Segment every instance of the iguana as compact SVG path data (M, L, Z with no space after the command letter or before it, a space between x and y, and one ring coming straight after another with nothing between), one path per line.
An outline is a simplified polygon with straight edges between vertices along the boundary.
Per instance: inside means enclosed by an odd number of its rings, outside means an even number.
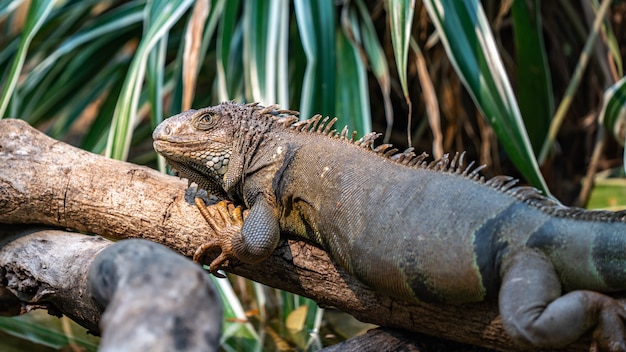
M519 345L547 348L564 347L592 329L601 350L626 351L624 322L626 311L617 301L601 293L626 290L626 212L590 211L566 207L529 186L519 186L512 177L498 176L487 180L479 175L480 167L466 166L462 154L427 163L425 154L418 156L410 149L400 152L387 144L373 147L378 134L371 133L356 141L353 134L332 129L336 120L315 116L305 121L298 121L297 112L259 105L226 102L216 106L183 112L162 122L153 133L155 149L182 175L215 195L245 205L250 211L239 231L221 229L207 217L210 225L216 228L219 238L199 249L199 255L209 248L220 247L222 252L210 265L210 271L214 273L236 259L246 263L258 263L273 253L282 232L311 241L326 249L334 261L355 277L379 292L406 300L463 303L497 299L505 330ZM241 222L241 212L236 210L229 214ZM226 204L220 203L221 214L227 213Z

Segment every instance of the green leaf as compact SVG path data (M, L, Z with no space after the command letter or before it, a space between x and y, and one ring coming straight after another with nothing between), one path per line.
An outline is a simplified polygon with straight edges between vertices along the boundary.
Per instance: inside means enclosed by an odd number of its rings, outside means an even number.
M371 131L370 103L365 65L359 53L359 49L349 41L342 30L338 29L336 43L337 71L336 106L337 126L339 130L346 125L352 130L357 131L360 136ZM360 41L359 34L360 30L356 18L352 17L350 21L353 32L357 37Z
M155 128L163 119L163 92L165 64L165 58L167 43L167 37L162 37L157 44L152 50L149 55L147 65L146 85L148 90L148 98L151 108L151 115L152 127Z
M511 10L513 23L517 69L517 95L521 112L535 155L538 155L549 128L554 110L553 92L547 59L543 39L543 32L539 0L532 1L513 1Z
M548 189L539 170L516 100L497 50L489 24L478 1L426 0L424 4L444 46L450 60L467 90L486 119L490 123L507 153L529 183L549 194Z
M124 82L123 78L129 66L129 63L120 63L111 67L110 72L107 70L103 72L111 81L109 89L91 126L84 138L80 146L82 148L90 151L94 153L101 154L105 149L111 122L111 117L114 112L118 97L121 91Z
M24 100L20 110L23 118L32 124L39 124L67 107L77 91L92 86L92 82L98 79L108 79L101 74L106 71L108 66L114 64L113 59L119 49L119 43L112 42L113 38L105 36L94 40L91 44L71 55L63 55L50 70L41 77L33 78L41 81L28 90L30 85L25 86L21 91ZM124 35L120 37L114 37L124 42Z
M611 132L617 141L623 146L626 140L626 77L624 77L607 89L604 94L603 101L603 106L600 114L599 119L606 129ZM625 161L626 159L626 151L625 153Z
M10 70L6 85L0 97L0 118L4 117L15 88L24 63L29 46L33 38L37 33L39 29L45 21L52 9L55 2L52 0L32 0L28 12L22 33L19 47Z
M382 46L379 40L373 23L367 8L362 0L356 0L355 3L359 13L361 34L362 34L362 45L370 68L377 80L380 87L383 99L383 103L385 108L385 115L387 126L384 137L384 142L388 143L391 135L394 119L393 107L391 101L391 81L388 63Z
M387 4L391 29L391 37L398 74L404 95L408 102L409 93L407 79L407 65L409 49L409 42L411 35L411 27L413 22L414 6L414 0L388 0Z
M408 106L407 123L407 143L410 147L412 144L411 127L412 123L412 104L409 94L407 76L407 64L408 60L409 44L411 36L411 29L413 21L414 7L414 0L387 0L388 13L391 30L392 48L393 46L396 67L405 99ZM388 139L390 132L388 128L384 139Z
M214 276L210 275L211 280L217 288L220 294L223 304L224 312L222 334L220 342L222 348L230 347L240 351L244 346L243 350L259 350L262 343L257 332L249 321L242 305L234 291L230 282L226 279L221 279Z
M289 107L288 80L287 70L288 55L287 40L289 21L289 3L282 0L274 0L264 1L248 0L244 5L243 30L249 35L243 36L243 60L248 64L244 66L247 91L246 95L251 101L260 102L265 105L277 103L283 107Z
M175 1L159 0L149 1L147 5L144 36L140 42L129 70L116 107L107 143L106 156L124 161L127 157L133 130L135 125L139 99L145 73L149 53L159 40L167 35L170 28L176 23L192 4L193 0L181 0Z
M49 316L47 312L41 311L34 311L25 315L14 317L0 317L0 328L2 331L21 338L31 343L46 346L51 348L60 349L64 348L71 343L83 347L87 351L97 351L97 339L92 336L88 336L86 330L70 320L66 317L60 319L67 319L69 328L71 333L68 336L61 325L61 320L57 318Z
M307 60L307 65L302 86L302 90L300 106L301 118L307 118L317 113L330 116L335 116L336 88L336 71L335 32L336 28L335 19L335 5L333 0L294 0L294 8L301 41Z
M40 80L61 57L80 49L85 44L94 44L94 41L110 35L114 38L118 37L124 30L133 28L136 24L141 22L143 15L143 4L132 2L116 8L98 17L93 21L89 21L88 24L75 34L70 36L62 42L60 46L32 69L24 85L24 89L28 90L39 84ZM98 42L104 44L103 40Z
M238 15L240 8L240 0L232 0L226 2L223 14L223 19L220 23L218 31L216 52L217 58L217 74L218 100L223 101L240 98L237 87L241 87L243 70L233 69L233 66L241 67L242 55L237 55L237 52L241 53L242 50L237 50L236 43L242 43L236 39L241 37L241 30L237 31L238 19Z

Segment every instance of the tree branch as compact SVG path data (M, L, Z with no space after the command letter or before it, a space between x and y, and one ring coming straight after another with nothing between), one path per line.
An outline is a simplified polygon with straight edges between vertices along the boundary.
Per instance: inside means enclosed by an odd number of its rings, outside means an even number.
M197 247L210 239L213 234L196 209L186 181L159 173L151 169L98 156L51 139L18 120L1 120L0 125L0 204L0 223L36 223L63 227L113 238L144 238L165 245L186 256L191 256ZM236 265L229 272L281 289L311 298L324 307L332 306L351 314L360 320L383 326L407 329L438 337L486 347L507 350L515 349L502 327L495 304L484 303L458 306L442 304L409 303L380 295L349 276L346 272L334 265L323 250L305 242L290 239L281 243L275 252L268 260L256 265ZM586 350L589 342L571 347L576 350Z
M54 314L64 314L94 333L102 333L99 351L138 350L186 350L218 351L221 330L222 308L219 295L209 277L200 267L164 246L146 240L108 241L99 236L90 236L58 230L6 225L0 232L0 281L4 286L0 300L4 315L13 315L44 307ZM181 316L189 318L185 320L176 320Z

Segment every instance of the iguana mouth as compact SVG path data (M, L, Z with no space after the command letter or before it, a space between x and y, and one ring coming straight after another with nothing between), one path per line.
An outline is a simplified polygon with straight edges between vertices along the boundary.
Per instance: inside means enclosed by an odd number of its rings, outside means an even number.
M185 164L172 160L166 160L170 167L176 171L180 177L188 180L190 185L192 181L197 184L200 189L203 189L219 197L225 197L226 193L223 189L221 176L208 171L202 171L194 164ZM207 175L214 175L213 179L207 178Z
M196 141L185 142L168 140L169 139L155 139L153 142L153 148L160 154L165 154L169 160L169 158L183 158L184 153L187 154L188 154L190 150L203 150L207 143L206 142ZM183 153L181 151L185 152Z
M171 167L178 172L179 176L187 179L191 182L195 182L199 187L213 193L223 193L223 176L227 173L231 154L227 148L217 148L210 150L205 150L206 142L201 142L185 143L184 145L164 139L154 139L154 149L164 156Z

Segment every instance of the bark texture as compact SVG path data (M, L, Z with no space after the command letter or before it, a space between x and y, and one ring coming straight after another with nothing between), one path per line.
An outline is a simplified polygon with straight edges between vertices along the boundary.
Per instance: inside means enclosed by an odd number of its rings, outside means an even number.
M210 239L213 234L194 206L192 191L187 190L187 181L161 174L151 169L94 155L49 138L19 120L1 120L0 125L0 197L0 223L34 223L58 226L118 239L127 238L144 238L165 245L186 256L191 256L197 247ZM305 242L290 239L283 241L269 259L257 265L234 265L229 272L281 289L311 298L324 307L335 307L353 315L360 320L383 326L406 329L442 338L500 350L512 350L516 349L503 330L495 302L459 306L440 304L414 304L382 296L349 276L340 268L334 265L323 250ZM575 346L570 346L570 350L587 350L590 344L584 341Z

